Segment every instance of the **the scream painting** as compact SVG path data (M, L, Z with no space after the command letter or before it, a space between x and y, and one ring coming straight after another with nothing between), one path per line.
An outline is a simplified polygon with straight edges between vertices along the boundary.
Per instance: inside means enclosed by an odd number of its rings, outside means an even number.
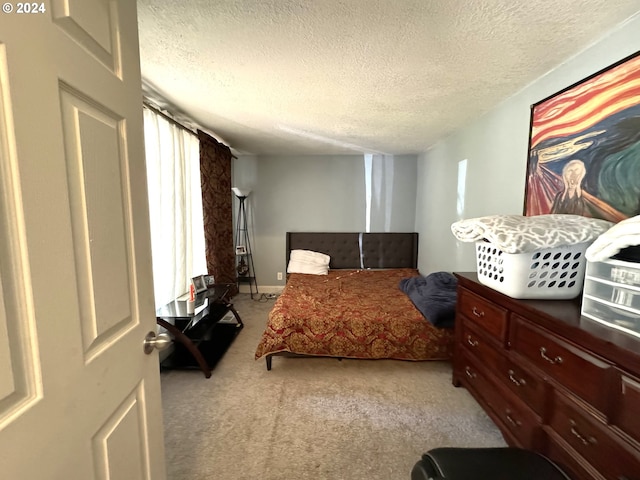
M535 215L553 213L568 213L609 220L615 222L640 214L640 51L616 64L532 106L524 215Z

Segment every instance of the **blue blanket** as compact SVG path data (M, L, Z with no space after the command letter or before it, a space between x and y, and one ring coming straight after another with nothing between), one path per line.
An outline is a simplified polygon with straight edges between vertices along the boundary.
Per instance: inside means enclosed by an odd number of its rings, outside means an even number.
M455 313L457 280L454 275L448 272L437 272L424 276L414 277L402 279L399 284L399 288L408 296L416 307L425 317L429 321L435 326L449 328L454 326Z

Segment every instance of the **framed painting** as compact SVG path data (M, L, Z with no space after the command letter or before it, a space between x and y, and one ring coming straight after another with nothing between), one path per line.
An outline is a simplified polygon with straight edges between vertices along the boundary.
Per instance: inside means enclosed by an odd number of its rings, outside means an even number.
M200 293L206 290L207 290L207 286L206 282L205 277L204 275L200 275L192 278L192 283L196 294Z
M531 113L524 212L526 216L554 213L575 214L617 222L640 214L640 52L632 55L557 93L533 105Z

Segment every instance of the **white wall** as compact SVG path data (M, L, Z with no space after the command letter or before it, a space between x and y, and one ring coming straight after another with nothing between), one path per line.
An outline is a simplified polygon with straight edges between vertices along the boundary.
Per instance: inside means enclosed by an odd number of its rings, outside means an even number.
M523 210L530 113L531 105L640 50L640 16L636 15L591 47L559 66L471 124L438 143L428 151L418 157L418 180L415 230L420 233L419 268L423 274L441 270L450 271L476 271L474 244L457 242L450 231L450 225L457 220L495 214L522 214ZM458 175L458 163L467 159L467 173L466 182L461 191L464 202L461 212L456 209Z
M262 287L284 285L284 280L277 281L277 272L285 272L285 232L290 231L365 231L367 224L365 159L363 155L333 155L329 156L285 156L243 156L233 161L233 186L253 190L246 203L250 227L253 255L258 285ZM371 201L369 220L370 231L414 232L417 162L416 155L373 158ZM234 211L234 219L237 214L237 202Z

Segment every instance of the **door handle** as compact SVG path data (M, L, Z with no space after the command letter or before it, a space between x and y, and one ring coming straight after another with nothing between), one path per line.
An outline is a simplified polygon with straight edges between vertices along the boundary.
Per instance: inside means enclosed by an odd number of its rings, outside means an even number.
M144 354L151 354L154 349L161 351L167 348L172 343L172 339L169 335L165 333L157 334L151 330L146 336L143 343Z

